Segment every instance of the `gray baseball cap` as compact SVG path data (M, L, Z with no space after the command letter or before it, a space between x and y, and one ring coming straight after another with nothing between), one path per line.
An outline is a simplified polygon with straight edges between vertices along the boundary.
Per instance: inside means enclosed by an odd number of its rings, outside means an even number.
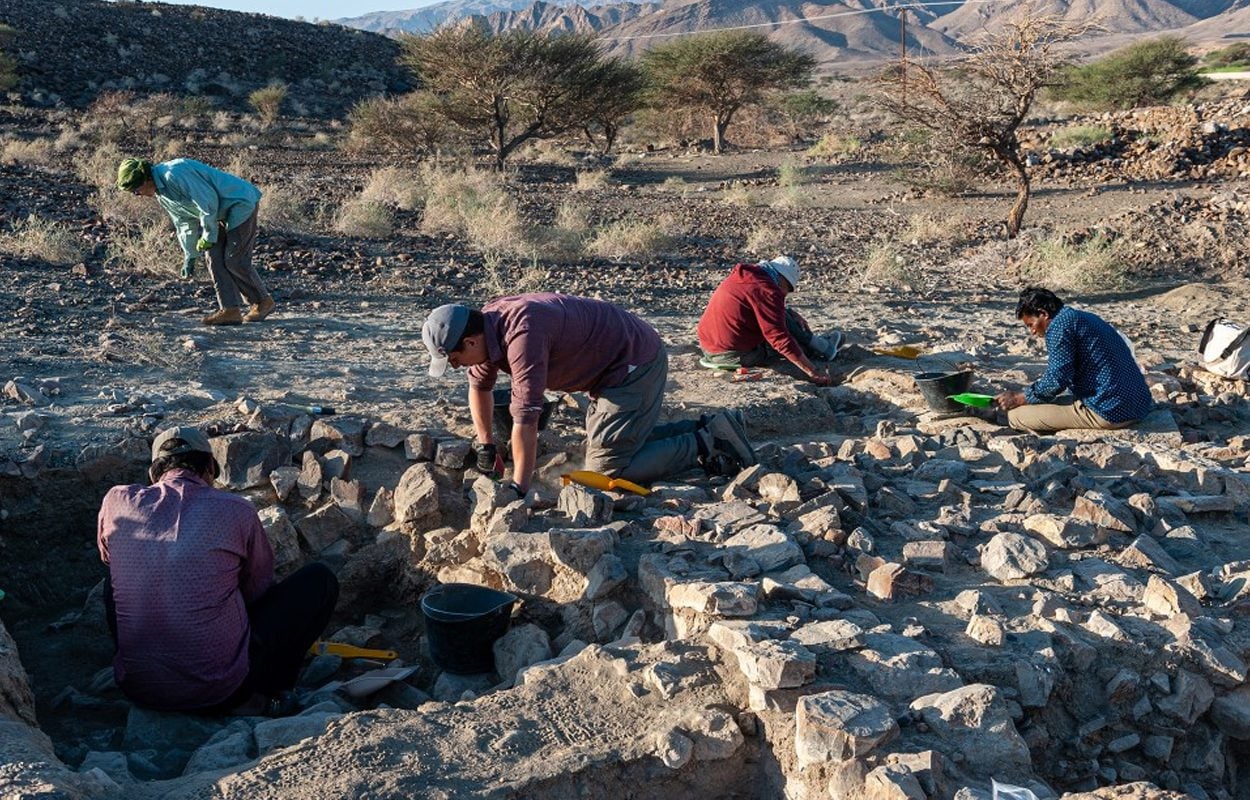
M195 427L181 426L167 429L156 436L153 441L151 454L153 463L165 456L185 454L192 452L202 452L212 455L213 451L207 436ZM174 440L181 440L181 444L166 446Z
M448 364L448 352L454 349L462 337L470 315L470 310L467 306L456 304L446 304L435 309L428 316L423 326L422 336L425 346L429 352L431 359L429 374L434 377L441 377L446 371Z

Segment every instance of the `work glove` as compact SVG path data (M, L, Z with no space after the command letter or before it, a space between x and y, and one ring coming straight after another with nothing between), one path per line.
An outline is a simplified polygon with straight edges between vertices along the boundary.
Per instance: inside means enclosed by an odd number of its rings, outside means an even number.
M503 476L504 464L503 458L494 444L475 443L473 447L475 455L475 465L478 471L491 478L497 480Z
M203 252L208 250L213 247L214 243L210 241L205 237L201 237L196 244L196 248L198 252Z
M195 256L185 256L180 275L183 280L190 280L192 276L197 259Z

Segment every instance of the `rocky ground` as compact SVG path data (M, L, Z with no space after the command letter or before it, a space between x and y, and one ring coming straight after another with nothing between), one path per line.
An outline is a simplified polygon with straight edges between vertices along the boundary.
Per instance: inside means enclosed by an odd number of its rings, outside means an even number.
M763 462L729 481L677 475L646 498L561 486L558 475L578 466L582 397L564 397L542 438L541 484L530 505L502 505L493 485L464 468L471 431L462 378L428 378L418 331L425 312L441 302L488 297L485 260L458 236L420 233L420 211L397 211L397 233L382 239L262 232L257 259L280 305L264 324L209 330L196 322L213 305L208 284L128 273L106 257L113 229L64 165L0 165L0 229L36 214L72 226L87 253L76 265L0 256L4 415L0 416L0 589L0 793L7 797L673 797L990 798L990 779L1030 788L1039 797L1250 798L1250 690L1246 689L1250 390L1196 369L1193 354L1201 328L1215 315L1250 322L1245 265L1244 149L1209 148L1200 173L1164 171L1132 147L1095 157L1048 153L1035 133L1040 174L1022 241L998 240L1010 193L997 185L954 200L911 191L871 152L813 165L798 198L779 203L778 166L799 152L741 151L721 158L669 150L620 155L603 186L579 193L597 222L666 216L676 244L647 258L504 263L503 281L609 298L647 317L665 337L671 357L668 416L682 419L722 405L743 408ZM93 517L108 485L142 478L150 435L167 424L202 424L227 467L221 482L258 505L284 573L313 558L332 565L344 586L331 639L399 651L394 664L321 655L301 678L301 714L286 718L203 719L134 709L112 685ZM1014 433L989 418L933 415L914 386L914 372L971 367L976 391L1017 387L1041 373L1046 353L1011 316L1028 241L1100 227L1137 242L1121 291L1067 297L1113 322L1131 338L1160 408L1140 431L1041 438ZM843 330L850 345L833 364L840 384L823 390L776 374L741 384L698 367L692 331L707 295L734 261L750 258L749 232L770 228L805 270L796 304L816 328ZM436 582L465 581L510 590L523 600L496 651L496 675L443 674L431 660L417 598ZM358 190L379 158L258 142L248 164L335 204ZM534 224L547 225L573 188L578 167L525 163L507 183ZM1219 110L1220 142L1245 142L1246 113L1234 102ZM184 153L224 165L236 150L193 136ZM868 251L885 240L895 248L897 271L866 271ZM1203 256L1185 227L1202 216L1221 257ZM42 121L10 110L0 124L29 138ZM379 667L411 667L370 688L350 681ZM872 352L899 343L923 349L917 361ZM305 404L334 405L336 416L305 415ZM1184 124L1200 131L1213 118L1195 111Z

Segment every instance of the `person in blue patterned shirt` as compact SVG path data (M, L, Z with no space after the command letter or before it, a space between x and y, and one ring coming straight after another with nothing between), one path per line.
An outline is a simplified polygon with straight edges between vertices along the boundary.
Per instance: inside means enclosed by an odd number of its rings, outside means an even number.
M1014 429L1042 433L1074 428L1113 429L1128 427L1144 418L1152 409L1153 399L1127 340L1113 327L1095 314L1065 306L1063 301L1050 290L1032 287L1022 291L1015 313L1032 334L1044 338L1048 353L1048 369L1039 379L1022 391L1003 392L995 398L996 406L1008 412L1008 422Z

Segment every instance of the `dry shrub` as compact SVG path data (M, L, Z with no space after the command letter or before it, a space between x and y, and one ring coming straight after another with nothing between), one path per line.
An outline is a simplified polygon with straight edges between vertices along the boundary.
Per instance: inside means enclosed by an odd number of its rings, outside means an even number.
M55 154L55 146L52 141L40 138L29 140L6 140L0 148L0 162L7 164L39 165L50 166L59 161Z
M589 170L577 172L576 181L573 187L573 191L580 192L602 189L609 185L608 175L606 170Z
M963 238L963 219L949 214L925 213L919 213L911 216L909 220L909 226L903 238L915 244L930 243L949 243L957 241Z
M263 125L269 126L276 122L280 114L282 105L288 95L288 87L286 83L277 82L251 92L248 96L248 101L260 118Z
M778 167L778 185L787 188L800 186L810 181L810 174L804 166L793 159L787 158Z
M596 229L587 244L586 251L592 255L614 261L637 260L655 257L662 254L674 245L675 237L672 232L673 224L670 219L662 217L655 220L644 220L640 221L620 220Z
M362 199L396 207L403 210L415 210L421 207L424 200L424 189L421 178L414 170L397 167L385 167L376 170L371 173L361 194Z
M1128 282L1128 267L1118 243L1100 232L1082 241L1076 242L1064 237L1046 239L1036 242L1021 260L1021 271L1030 281L1076 292L1104 291L1124 288Z
M548 274L535 261L529 267L515 264L505 264L502 258L496 254L487 254L483 261L480 286L488 295L498 297L536 292L544 290Z
M316 219L311 203L294 188L280 185L262 187L263 196L258 208L258 222L267 229L289 234L310 234L315 231Z
M1054 132L1050 140L1050 146L1059 149L1064 149L1074 147L1084 147L1110 140L1114 135L1110 128L1099 125L1071 125Z
M200 370L204 356L196 350L189 350L159 331L148 331L125 327L112 318L106 326L105 332L101 333L93 349L84 349L84 355L93 360L131 365L144 365L160 367L184 376Z
M810 157L821 158L850 157L863 150L864 146L862 139L854 134L843 132L830 132L823 135L806 153Z
M234 155L228 163L223 167L223 171L241 177L250 182L255 183L261 176L249 151L240 151Z
M875 285L895 289L908 289L914 291L926 291L924 272L912 261L905 256L894 243L886 240L878 240L868 247L860 275L861 285Z
M690 186L684 178L676 175L672 175L667 177L660 185L664 190L676 192L682 194L683 196L689 192Z
M746 253L762 257L771 257L772 254L783 251L787 242L784 232L781 228L775 225L759 225L750 231L745 242Z
M169 277L178 271L182 264L182 254L168 225L150 223L115 227L110 234L108 246L108 261L124 270L143 274Z
M584 254L586 239L590 232L589 213L587 208L579 204L565 202L557 207L553 227L533 227L530 232L534 253L544 259L562 261L574 261Z
M772 208L798 208L807 205L809 196L799 185L781 186L773 195L769 203Z
M0 235L0 252L22 259L43 261L56 265L71 265L79 262L83 259L84 248L80 237L63 224L30 215L26 220L17 222L9 233Z
M755 190L740 182L735 181L723 190L721 197L724 202L729 205L741 207L751 206L756 199Z
M464 236L470 244L483 253L504 254L529 254L533 248L528 226L524 223L515 199L507 192L498 173L468 167L461 169L429 169L425 175L426 195L422 229L428 233L452 233Z
M366 238L383 238L392 234L394 230L394 213L386 206L377 202L358 197L347 200L340 208L335 218L334 229L341 234Z
M346 149L359 152L379 150L402 152L412 151L430 154L458 148L463 142L463 137L439 110L442 100L429 92L415 92L395 98L374 97L363 101L353 107L349 115L350 129L345 144Z

